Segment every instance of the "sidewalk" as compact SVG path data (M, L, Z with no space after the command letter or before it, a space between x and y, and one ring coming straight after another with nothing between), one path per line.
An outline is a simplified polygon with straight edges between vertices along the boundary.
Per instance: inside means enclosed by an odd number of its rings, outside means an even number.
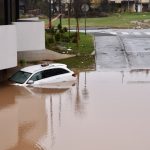
M37 61L48 60L50 61L63 59L73 57L76 55L61 54L50 50L45 49L45 50L28 51L26 51L18 52L18 61L23 60L25 60L29 62L33 61Z

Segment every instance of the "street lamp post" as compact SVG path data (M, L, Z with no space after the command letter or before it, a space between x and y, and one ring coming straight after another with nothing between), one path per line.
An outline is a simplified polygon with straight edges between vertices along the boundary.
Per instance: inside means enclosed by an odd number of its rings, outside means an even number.
M82 4L81 9L84 14L85 20L85 36L86 34L86 19L87 15L86 17L88 10L89 12L89 5L87 3L83 3L85 4Z

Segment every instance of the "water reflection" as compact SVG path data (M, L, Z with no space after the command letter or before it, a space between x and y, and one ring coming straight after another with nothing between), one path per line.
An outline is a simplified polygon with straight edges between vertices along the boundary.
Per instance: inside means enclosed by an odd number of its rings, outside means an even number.
M94 76L98 78L99 78L99 82L106 84L106 83L111 84L109 83L122 84L127 84L136 83L134 84L141 83L149 83L150 81L150 73L149 75L150 70L148 69L131 69L133 70L125 71L112 71L102 72L104 71L100 72L97 72Z
M84 87L82 91L82 92L84 99L88 99L89 97L89 92L87 86L87 72L85 72L85 77L84 81L85 79L84 83Z
M130 149L130 148L138 150L145 146L144 150L149 150L150 146L149 142L150 110L149 92L150 84L142 84L150 82L150 75L148 70L132 70L127 72L97 72L91 71L81 72L78 77L78 81L75 86L65 89L56 89L30 88L0 85L0 90L0 150L69 150L82 150L84 149L89 150L93 149L95 150L104 149L111 150ZM136 84L128 84L132 82Z
M19 150L23 148L26 149L41 149L41 146L35 141L37 141L44 136L42 135L47 135L47 131L51 130L51 134L52 140L50 141L54 141L54 136L53 109L53 96L55 96L59 95L60 100L59 107L59 124L61 124L61 95L69 89L49 89L31 88L12 86L0 86L0 120L1 124L0 129L0 149L3 150L8 150L6 149L15 150ZM47 106L51 106L48 109L47 111ZM47 105L47 103L48 102L51 104Z
M124 78L123 82L130 83L149 83L150 81L150 76L149 72L150 70L148 69L133 69L128 72L124 72Z

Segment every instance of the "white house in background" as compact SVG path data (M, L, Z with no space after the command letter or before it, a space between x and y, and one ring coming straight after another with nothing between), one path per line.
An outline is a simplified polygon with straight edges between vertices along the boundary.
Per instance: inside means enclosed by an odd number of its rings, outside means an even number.
M4 79L3 78L3 72L7 69L18 66L17 65L17 53L19 53L27 51L34 51L45 50L45 33L44 22L39 21L37 18L31 19L29 19L19 20L19 0L0 0L0 80Z
M115 5L120 8L120 11L125 12L123 11L138 12L144 12L149 11L150 7L150 0L109 0L112 5Z

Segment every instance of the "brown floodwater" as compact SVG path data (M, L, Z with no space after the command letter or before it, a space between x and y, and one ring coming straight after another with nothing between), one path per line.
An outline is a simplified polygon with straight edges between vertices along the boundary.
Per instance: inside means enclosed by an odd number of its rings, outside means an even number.
M148 70L133 70L128 72L99 72L93 71L80 73L76 85L63 89L43 89L19 87L10 85L0 84L0 150L143 150L150 150L150 75Z

